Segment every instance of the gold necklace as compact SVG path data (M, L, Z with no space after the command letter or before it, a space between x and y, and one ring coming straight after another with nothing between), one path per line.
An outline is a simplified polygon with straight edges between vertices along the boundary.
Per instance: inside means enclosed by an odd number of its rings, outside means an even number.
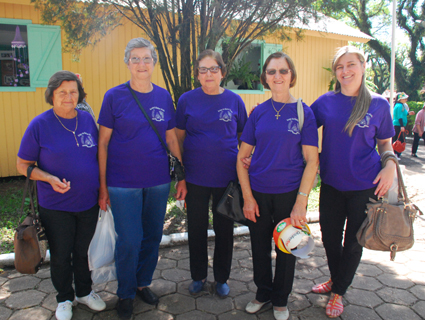
M277 110L276 109L273 103L273 99L271 99L273 109L277 112L276 116L275 114L277 121L280 116L280 114L279 114L281 110L286 106L287 102L285 103L284 104L281 108L282 109Z
M56 114L52 108L52 110L55 116L58 120L62 126L63 128L72 133L73 133L77 146L78 148L79 146L79 144L75 134L76 131L78 126L78 113L77 111L76 121L76 125L74 131L71 130L65 127L64 125Z

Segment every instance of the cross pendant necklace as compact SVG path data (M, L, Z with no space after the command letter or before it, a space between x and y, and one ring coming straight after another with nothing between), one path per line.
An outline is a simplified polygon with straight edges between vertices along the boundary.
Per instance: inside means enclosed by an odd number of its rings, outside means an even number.
M283 106L278 110L277 111L274 105L273 100L272 98L271 100L273 109L276 111L276 115L275 116L277 120L278 120L278 119L280 116L280 114L279 114L282 109L284 108L287 103L287 102L283 104Z

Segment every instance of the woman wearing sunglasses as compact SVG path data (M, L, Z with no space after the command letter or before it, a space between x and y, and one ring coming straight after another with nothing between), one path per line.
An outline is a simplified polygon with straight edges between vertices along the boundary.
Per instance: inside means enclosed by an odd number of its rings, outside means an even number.
M217 214L216 207L226 188L229 181L236 179L236 172L235 168L238 149L238 136L242 131L247 119L247 115L244 103L238 95L221 87L220 84L226 73L226 67L220 54L212 50L205 50L198 57L195 63L194 76L202 86L182 95L178 102L176 117L177 123L177 134L183 154L183 161L186 172L187 194L186 198L187 210L191 276L193 281L189 286L189 292L194 295L202 290L207 279L208 267L207 234L208 223L209 201L212 195L213 228L215 232L215 247L213 269L215 281L215 290L219 297L226 297L229 293L229 287L226 283L229 277L232 262L233 240L233 222Z
M288 320L289 312L287 308L288 298L292 290L295 269L296 257L281 251L275 247L276 255L276 264L274 278L272 273L271 240L274 228L282 220L290 217L292 226L304 225L306 221L307 200L318 168L318 137L316 123L313 113L307 105L303 104L304 122L301 132L299 127L297 109L297 101L289 91L296 83L297 76L293 60L284 52L276 52L268 57L263 67L260 79L264 87L271 90L272 98L257 106L249 117L241 138L241 144L238 156L237 171L244 198L244 216L251 221L250 229L254 274L254 281L257 287L256 298L247 304L246 309L247 313L257 313L266 303L271 302L275 319ZM254 147L255 149L249 169L245 168L243 160L249 157ZM303 154L306 162L304 165Z

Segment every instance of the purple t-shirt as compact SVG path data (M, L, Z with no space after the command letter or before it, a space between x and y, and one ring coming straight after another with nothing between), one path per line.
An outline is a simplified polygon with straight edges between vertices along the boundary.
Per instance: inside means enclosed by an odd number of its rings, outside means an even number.
M143 114L128 88L122 84L107 91L104 98L98 120L99 124L113 130L108 147L107 169L106 173L107 185L111 187L136 188L147 188L171 182L170 181L168 158L166 151L156 134ZM175 113L173 104L170 94L163 88L153 85L153 90L148 93L136 92L137 97L159 132L164 141L166 131L175 128Z
M388 139L395 135L392 122L389 103L382 96L372 93L372 101L364 119L355 126L351 138L344 130L345 125L348 120L355 103L355 98L338 93L328 92L317 99L311 107L315 115L318 127L323 126L323 136L322 151L320 157L320 174L323 182L341 191L352 191L369 189L374 187L373 181L381 169L380 157L376 150L377 139Z
M218 95L206 95L200 87L182 95L179 100L176 113L177 129L186 130L186 137L184 141L184 149L183 160L186 172L186 180L191 183L202 186L211 187L226 187L229 181L236 179L236 161L238 150L238 133L242 132L247 120L247 115L245 106L240 96L228 90Z
M39 205L47 209L72 212L79 212L87 210L94 206L98 202L99 172L97 154L98 131L95 123L89 113L78 110L78 126L75 134L78 140L79 148L73 134L65 130L55 116L52 108L34 118L30 123L23 136L18 154L21 159L29 161L36 161L39 168L57 177L62 181L63 177L72 184L70 190L63 194L54 191L51 185L47 182L37 181ZM76 118L66 119L59 117L64 126L73 131L76 125Z
M248 120L242 135L241 140L250 145L255 146L255 152L254 152L249 170L251 188L258 192L272 194L284 193L292 191L299 188L304 170L305 166L303 160L302 149L302 145L318 146L318 136L315 118L313 113L309 107L303 103L304 115L304 123L300 134L298 119L297 108L297 103L288 103L280 112L280 117L276 120L276 113L269 99L255 108ZM273 103L278 111L284 105L281 103Z

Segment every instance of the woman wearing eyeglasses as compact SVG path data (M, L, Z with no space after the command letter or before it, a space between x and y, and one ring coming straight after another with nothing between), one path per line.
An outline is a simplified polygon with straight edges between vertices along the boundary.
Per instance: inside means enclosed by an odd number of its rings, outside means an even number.
M129 41L125 50L125 62L131 74L130 81L108 90L105 95L99 117L99 162L100 178L99 205L104 211L107 204L111 205L115 224L115 229L118 235L115 252L115 260L118 284L117 294L119 298L117 309L120 319L130 319L132 315L133 303L136 294L140 296L145 303L156 305L159 299L149 288L157 263L159 245L162 237L163 225L170 185L169 167L167 154L157 135L140 109L130 90L133 90L173 155L181 159L180 151L175 131L175 116L173 103L169 93L151 82L152 76L157 59L157 55L151 43L143 38L136 38ZM185 180L181 180L177 185L177 199L184 199L186 192Z
M208 224L209 200L212 195L213 226L215 233L215 247L213 267L216 293L221 297L226 297L230 290L227 284L231 268L233 245L233 222L216 213L216 207L226 188L229 181L236 179L236 172L235 168L238 149L238 136L242 131L247 119L247 115L244 103L238 95L221 87L220 84L226 73L226 67L220 54L211 50L205 50L198 57L195 63L194 76L201 83L201 87L183 94L178 101L177 112L177 134L183 153L183 160L186 172L187 192L186 201L187 205L188 231L190 258L190 268L193 281L189 286L189 293L196 294L202 290L207 279L208 267L207 234Z
M301 132L299 127L297 109L297 101L289 91L296 83L297 76L293 60L284 52L277 52L270 55L265 62L260 79L264 87L271 90L272 97L255 108L248 120L241 138L242 142L238 153L237 170L244 198L244 216L253 222L249 225L251 241L254 273L254 281L257 287L256 298L246 305L247 313L257 313L266 303L271 302L275 319L282 320L288 319L289 313L287 306L289 294L291 293L294 277L296 257L281 251L276 247L276 264L274 277L272 273L271 247L273 230L280 221L290 217L292 225L298 226L306 224L307 201L318 167L318 136L315 118L309 107L303 104L304 122ZM244 160L250 156L254 146L255 150L249 169L244 166ZM304 165L303 154L306 162Z

